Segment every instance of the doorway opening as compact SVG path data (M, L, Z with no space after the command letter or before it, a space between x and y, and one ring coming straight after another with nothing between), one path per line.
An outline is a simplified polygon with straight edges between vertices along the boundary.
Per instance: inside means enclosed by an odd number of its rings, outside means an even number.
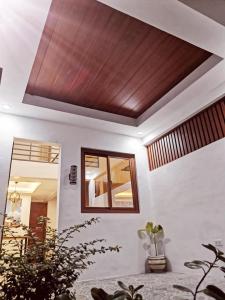
M57 144L45 143L29 140L15 138L13 143L11 167L6 205L4 224L6 226L13 230L14 234L13 239L17 241L21 248L21 254L25 251L29 242L28 238L24 232L21 224L28 226L39 239L44 240L45 238L45 234L44 227L39 225L38 218L43 217L48 218L49 226L53 229L57 229L57 220L58 190L59 180L60 146ZM2 243L7 242L7 245L11 245L8 241L11 237L6 234L3 234L2 239Z

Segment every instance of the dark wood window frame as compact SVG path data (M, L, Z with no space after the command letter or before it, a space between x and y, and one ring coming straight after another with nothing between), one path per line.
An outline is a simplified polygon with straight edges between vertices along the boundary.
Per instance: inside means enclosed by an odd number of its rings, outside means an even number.
M92 149L88 148L81 148L81 212L84 213L139 213L139 207L138 192L137 181L136 170L135 155L133 154L124 153L108 151ZM86 202L85 195L85 155L98 155L102 157L106 157L107 161L108 185L108 195L109 207L88 207ZM133 197L133 208L126 207L122 208L123 207L112 207L112 200L111 187L110 172L109 157L118 158L125 158L130 159L131 167L131 182Z

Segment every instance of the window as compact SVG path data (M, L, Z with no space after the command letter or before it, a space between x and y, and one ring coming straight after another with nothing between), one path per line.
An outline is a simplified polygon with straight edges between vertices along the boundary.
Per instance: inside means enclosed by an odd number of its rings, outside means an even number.
M81 211L89 213L94 212L99 213L103 212L104 213L138 213L139 211L137 186L135 160L135 156L132 154L128 154L81 148L81 178L82 182L81 195L82 202Z

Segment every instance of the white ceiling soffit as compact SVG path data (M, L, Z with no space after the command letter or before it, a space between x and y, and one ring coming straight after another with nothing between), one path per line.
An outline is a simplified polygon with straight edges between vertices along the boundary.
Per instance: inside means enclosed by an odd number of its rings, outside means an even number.
M185 4L203 14L214 20L219 23L225 26L225 1L223 0L196 0L178 0L181 2Z
M51 99L37 96L28 94L25 94L23 101L23 103L54 110L61 112L69 113L71 114L88 117L89 118L103 120L115 123L123 124L131 126L136 126L136 120L130 117L122 116L115 114L101 111L75 105L58 101Z
M162 135L175 127L190 117L224 96L225 92L225 60L212 69L214 70L207 73L201 78L195 82L192 86L179 95L164 107L157 112L150 118L144 122L141 126L144 132L148 127L148 133L143 140L144 144L147 144L151 141Z
M9 193L13 193L15 190L19 193L26 194L32 194L41 184L41 182L27 182L25 181L16 183L13 181L9 181L9 185L8 190Z
M102 2L150 24L215 54L207 63L212 64L212 59L217 64L209 70L205 70L199 75L199 69L167 95L154 107L145 113L137 122L132 120L110 114L106 116L99 112L94 112L98 119L94 119L93 110L88 117L81 108L77 108L76 115L70 113L66 109L39 107L22 103L27 84L51 2L51 0L0 0L0 64L4 70L0 90L0 111L6 112L3 107L4 102L13 108L7 113L69 124L128 135L135 136L141 131L145 137L145 141L151 137L160 134L175 124L180 122L225 93L225 64L223 60L218 63L216 56L225 58L225 27L176 0L100 0ZM44 99L38 99L41 103ZM200 70L203 70L201 65Z

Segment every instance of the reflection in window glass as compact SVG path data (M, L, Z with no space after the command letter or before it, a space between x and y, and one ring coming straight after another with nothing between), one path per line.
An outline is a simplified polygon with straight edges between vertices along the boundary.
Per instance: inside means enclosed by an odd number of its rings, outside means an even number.
M90 207L107 207L109 206L108 199L108 186L107 163L107 158L105 157L95 156L89 155L85 155L85 201L87 206Z
M112 206L115 207L133 207L133 196L131 182L131 176L130 159L122 158L115 158L109 157L110 165L111 186L112 198Z

